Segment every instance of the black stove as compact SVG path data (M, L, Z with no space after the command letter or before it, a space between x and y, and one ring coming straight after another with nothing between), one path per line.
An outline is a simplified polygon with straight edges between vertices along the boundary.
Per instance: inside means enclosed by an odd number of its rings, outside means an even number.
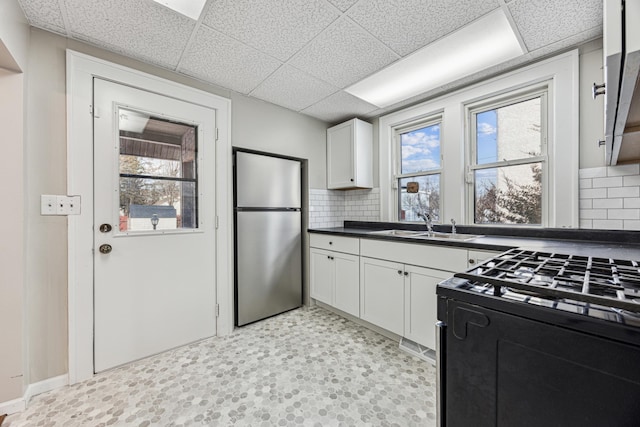
M458 273L438 285L437 364L439 425L445 427L485 427L506 426L533 427L550 425L567 427L638 426L640 422L640 310L640 262L514 249L490 259L465 272Z
M558 254L517 249L513 249L491 259L464 273L457 273L449 283L453 287L483 294L502 297L506 299L589 316L619 323L640 327L640 264L636 261Z

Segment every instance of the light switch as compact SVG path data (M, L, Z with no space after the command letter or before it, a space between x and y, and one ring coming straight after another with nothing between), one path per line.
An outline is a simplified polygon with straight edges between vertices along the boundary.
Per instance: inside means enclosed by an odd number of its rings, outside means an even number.
M80 196L57 196L56 211L57 215L79 215L81 203L80 202Z
M81 200L80 196L52 195L41 195L41 215L79 215L81 212Z
M41 195L41 215L57 215L57 196L53 195Z

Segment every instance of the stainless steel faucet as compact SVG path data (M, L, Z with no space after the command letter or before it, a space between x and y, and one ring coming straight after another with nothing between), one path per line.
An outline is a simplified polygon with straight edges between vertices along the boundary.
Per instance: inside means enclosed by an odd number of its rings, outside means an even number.
M454 234L458 233L457 232L456 226L456 222L452 217L451 221L452 225L452 229L451 233Z
M433 234L433 228L431 216L428 213L424 212L419 212L418 211L417 216L422 219L425 223L429 234Z

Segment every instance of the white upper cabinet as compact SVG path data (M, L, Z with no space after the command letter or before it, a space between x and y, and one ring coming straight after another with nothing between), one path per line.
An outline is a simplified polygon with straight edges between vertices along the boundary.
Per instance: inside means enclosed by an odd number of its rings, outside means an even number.
M353 119L330 128L327 131L327 189L333 189L373 188L373 144L372 125L359 119Z
M640 88L638 84L640 73L640 24L640 0L627 0L622 8L622 0L603 0L603 18L605 79L606 84L605 117L606 165L615 165L619 163L635 163L640 162Z

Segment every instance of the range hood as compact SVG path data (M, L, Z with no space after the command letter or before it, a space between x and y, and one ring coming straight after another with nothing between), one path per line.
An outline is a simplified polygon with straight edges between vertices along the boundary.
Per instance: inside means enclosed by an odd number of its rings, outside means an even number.
M605 114L606 165L612 165L630 163L640 163L640 89L639 85L640 65L640 0L605 0L603 17L605 78L606 85Z

